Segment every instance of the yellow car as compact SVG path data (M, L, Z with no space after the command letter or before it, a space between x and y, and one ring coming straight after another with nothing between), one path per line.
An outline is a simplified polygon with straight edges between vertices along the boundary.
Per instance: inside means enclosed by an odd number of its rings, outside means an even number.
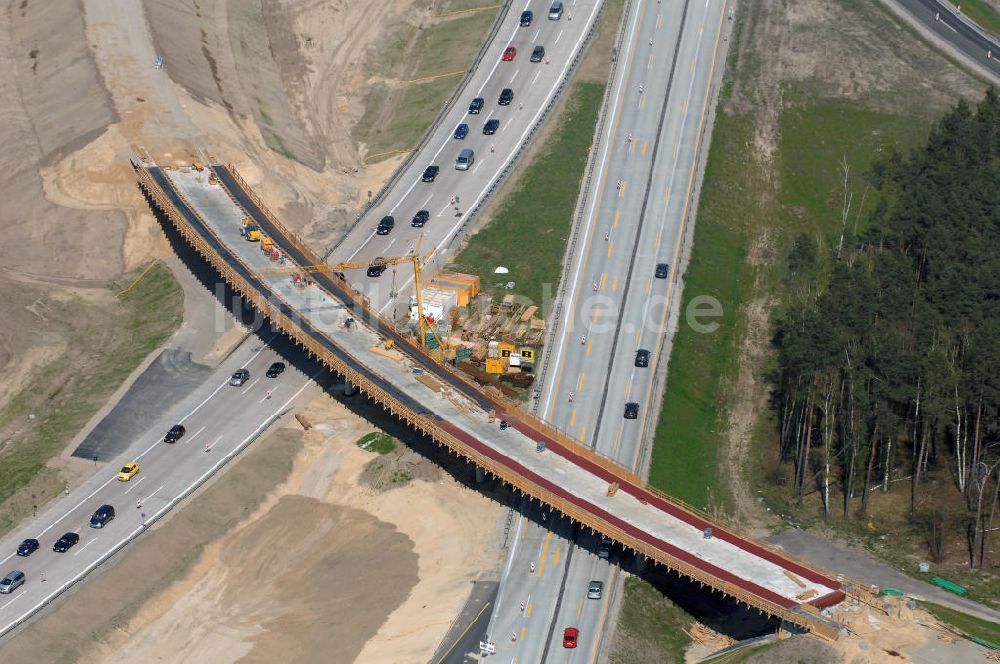
M130 462L122 467L116 478L121 481L128 481L138 473L140 469L138 462Z

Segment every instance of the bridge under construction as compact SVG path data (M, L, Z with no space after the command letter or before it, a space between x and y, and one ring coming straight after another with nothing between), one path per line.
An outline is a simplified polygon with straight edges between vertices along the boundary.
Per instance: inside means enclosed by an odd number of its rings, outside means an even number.
M139 151L131 156L138 180L152 207L158 209L190 244L250 304L307 351L406 424L521 491L643 557L768 614L834 640L840 627L821 611L846 599L846 583L741 535L696 510L645 485L639 477L577 443L492 390L484 390L459 371L441 363L406 334L398 333L393 323L381 319L345 279L322 269L309 272L309 279L296 279L276 269L272 258L242 236L246 219L258 226L288 268L320 265L323 260L277 220L231 166L221 164L179 168L160 167Z

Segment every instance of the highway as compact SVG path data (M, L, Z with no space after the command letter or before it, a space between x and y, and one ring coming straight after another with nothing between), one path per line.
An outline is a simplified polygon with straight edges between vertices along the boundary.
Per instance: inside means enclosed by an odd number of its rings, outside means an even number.
M423 251L437 249L427 268L433 273L444 265L457 237L478 205L486 198L506 169L513 163L552 103L594 23L600 4L597 0L566 0L564 13L559 20L548 20L549 0L513 1L493 42L488 47L478 70L473 74L455 106L448 113L379 204L372 207L332 253L330 261L366 262L376 257L387 257L406 254L413 248L419 235L424 234ZM349 281L369 297L375 310L393 319L405 312L413 279L408 270L388 271L375 281L366 277L363 270L344 271ZM455 170L456 157L464 147L474 150L475 162L468 171ZM393 215L396 227L387 235L376 235L375 228L384 215ZM418 210L427 210L431 218L422 229L409 225ZM434 182L421 182L423 170L432 163L441 169ZM491 118L500 120L500 128L495 135L483 135L483 125ZM500 92L506 87L514 91L513 103L503 106L498 104ZM529 61L534 45L545 47L545 59L535 64ZM482 96L485 105L478 115L467 112L471 100ZM530 26L523 27L518 23L523 10L531 10L535 16ZM453 137L458 124L467 123L470 131L464 140ZM513 45L518 52L512 61L501 60L506 46Z
M282 359L268 346L250 340L216 369L208 380L169 412L151 414L148 431L131 445L127 452L103 466L79 486L74 487L34 519L21 525L0 541L0 575L16 569L26 573L26 583L10 595L0 595L0 637L9 632L101 564L111 558L210 477L273 423L313 382L290 365L281 376L271 379L263 375L272 362ZM90 518L97 508L108 503L117 511L114 519L101 529L89 528ZM63 554L52 551L53 544L68 531L79 534L79 542ZM116 479L120 467L133 460L140 464L140 472L127 482ZM163 436L173 424L184 424L187 433L175 444L163 443ZM38 539L40 548L26 558L15 555L21 541L28 538ZM231 374L243 366L250 371L249 381L241 387L228 385Z
M569 257L569 280L563 299L564 311L549 347L548 369L538 406L539 414L584 444L636 471L645 452L640 445L647 430L657 364L668 360L668 319L676 318L680 294L678 274L700 139L704 126L712 78L719 61L718 48L726 11L724 0L658 3L647 0L634 5L627 34L627 61L619 68L597 169L576 254ZM597 555L598 539L588 534L571 541L574 532L561 520L542 527L524 518L508 558L489 632L505 662L594 661L601 646L610 600L620 576L618 569ZM568 626L581 630L576 651L562 648L563 629ZM591 579L605 584L600 600L586 597ZM635 360L637 349L650 350L649 367L637 367ZM639 403L638 419L624 419L625 402ZM670 265L665 280L653 276L658 262ZM621 552L612 548L610 559L613 563Z
M888 0L900 7L927 30L950 46L979 70L991 76L995 81L1000 80L1000 64L996 61L1000 53L1000 43L995 35L989 35L960 15L950 3L933 0Z

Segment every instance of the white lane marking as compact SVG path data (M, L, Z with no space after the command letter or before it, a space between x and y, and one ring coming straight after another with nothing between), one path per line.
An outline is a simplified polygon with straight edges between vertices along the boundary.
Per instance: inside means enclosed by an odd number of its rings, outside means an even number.
M0 606L0 610L4 609L10 605L15 601L25 595L26 590L22 590L22 591L12 598L11 600Z
M537 41L537 39L540 34L540 28L538 28L532 37L531 41L533 42Z
M200 429L189 437L182 438L182 443L185 444L192 440L204 431L207 427L207 425L203 425Z
M473 167L472 172L475 173L481 166L483 162L481 161L480 161Z
M130 481L128 489L124 490L124 494L128 494L146 479L146 476L143 476L134 482Z
M145 498L147 500L151 499L154 496L161 490L165 487L162 485L159 487Z
M553 43L554 44L558 43L559 39L560 39L563 32L561 29L560 31L557 35L557 36Z
M88 547L92 544L97 541L97 537L94 537L76 551L73 555L75 557L81 553Z
M522 530L524 530L523 521L527 518L522 515L518 521L516 529L515 539L511 547L508 557L507 563L500 581L500 588L506 587L506 582L511 570L521 536ZM500 615L500 606L503 595L498 593L494 606L494 615Z
M542 70L538 70L533 78L531 82L532 85L534 85L542 72Z
M451 201L445 204L445 205L441 210L436 216L438 217L442 216L447 209L452 206L452 205Z
M350 262L367 244L376 234L374 230L373 230L368 237L358 247L350 256L348 256L345 262ZM402 201L402 198L399 203L390 210L390 212L394 211L399 205ZM408 194L410 190L406 192ZM413 187L409 188L412 190Z
M419 209L426 209L427 204L430 202L433 197L433 194L429 194L427 198L424 200Z
M215 447L221 440L223 436L221 433L211 444L206 445L206 449L205 447L206 452L209 451Z
M395 242L397 238L393 238L393 239L389 241L389 242L385 247L386 250L388 250Z
M553 97L558 86L554 84L550 89L545 99L539 106L534 116L528 123L520 138L512 144L512 150L497 169L498 175L513 160L517 146L524 142L527 136L539 119ZM435 260L438 250L447 246L458 231L465 219L466 214L461 214L457 219L442 240L432 252L432 258L428 260L428 265ZM492 179L483 188L466 209L470 210L475 208L492 186ZM554 79L556 83L563 80L571 64L571 58L564 65L558 76ZM576 52L586 35L586 30L579 38L570 52ZM596 2L586 23L590 24L600 4ZM414 279L411 275L401 286L398 291L405 290ZM390 300L380 308L379 313L384 313L394 302Z
M611 134L620 118L618 117L623 88L631 77L631 72L626 69L625 74L618 80L618 90L614 96L614 102L611 112L611 121L607 126L608 135L602 142L602 155L599 162L599 170L595 181L599 187L607 169L608 153L612 140ZM566 336L571 322L574 293L579 288L585 251L580 250L569 289L563 300L565 311L560 324L563 328L562 338ZM595 190L587 213L582 247L586 247L594 223L598 189ZM544 400L541 412L543 418L548 417L555 388L555 381L549 381L546 388L548 395ZM628 40L635 50L635 36L640 12L636 11L633 16L633 20ZM553 366L558 370L566 343L556 343L556 348Z
M509 80L507 85L512 85L515 80L516 80L520 70L518 68Z
M182 423L192 416L196 412L199 410L221 390L228 384L229 380L227 377L214 391L193 409L179 420L178 423ZM251 363L270 346L270 344L279 334L274 334L271 338L267 340L263 346L251 355L251 356L243 366L246 367ZM140 456L145 455L145 452Z
M231 451L189 485L159 510L146 520L152 522L171 509L207 478L235 456L270 424L273 418L285 410L311 383L318 372L308 378L301 388L263 420L261 424ZM10 622L0 630L1 637L25 618L33 614L66 589L90 573L120 547L144 530L146 526L141 524L112 546L102 555L76 575L50 593L21 615Z
M261 379L262 378L258 377L252 381L242 392L244 395L248 393Z

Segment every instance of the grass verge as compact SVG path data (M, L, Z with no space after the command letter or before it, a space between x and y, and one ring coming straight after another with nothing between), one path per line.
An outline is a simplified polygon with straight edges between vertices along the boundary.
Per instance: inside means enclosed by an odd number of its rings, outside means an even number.
M949 625L971 637L991 644L994 648L1000 650L1000 624L973 616L930 602L919 601L918 604L933 615L940 621Z
M962 14L987 31L995 35L1000 35L1000 14L986 3L982 0L963 0L959 3L950 0L950 4L954 6L960 6Z
M4 470L0 477L0 532L5 532L33 509L60 489L62 483L55 473L45 473L46 464L57 455L140 363L169 337L181 322L183 301L181 289L166 266L157 263L127 292L109 304L89 305L76 298L50 301L50 324L62 328L69 341L67 350L34 373L29 383L0 408L0 423L6 438L1 457ZM128 285L135 275L129 275L121 283ZM29 495L21 495L30 486Z
M694 620L649 583L636 577L625 579L623 603L612 652L609 657L610 664L670 664L685 662L684 652L690 640L684 632Z
M494 268L501 265L510 269L503 281L515 281L514 293L539 304L543 302L544 289L558 283L561 270L561 261L569 234L575 206L605 89L605 83L584 81L574 83L568 92L564 110L549 121L555 128L522 172L515 187L499 204L495 213L454 260L454 268L481 276L483 290L498 292Z
M393 452L395 449L395 443L390 435L379 432L370 432L357 441L357 446L366 451L372 452L383 455Z

